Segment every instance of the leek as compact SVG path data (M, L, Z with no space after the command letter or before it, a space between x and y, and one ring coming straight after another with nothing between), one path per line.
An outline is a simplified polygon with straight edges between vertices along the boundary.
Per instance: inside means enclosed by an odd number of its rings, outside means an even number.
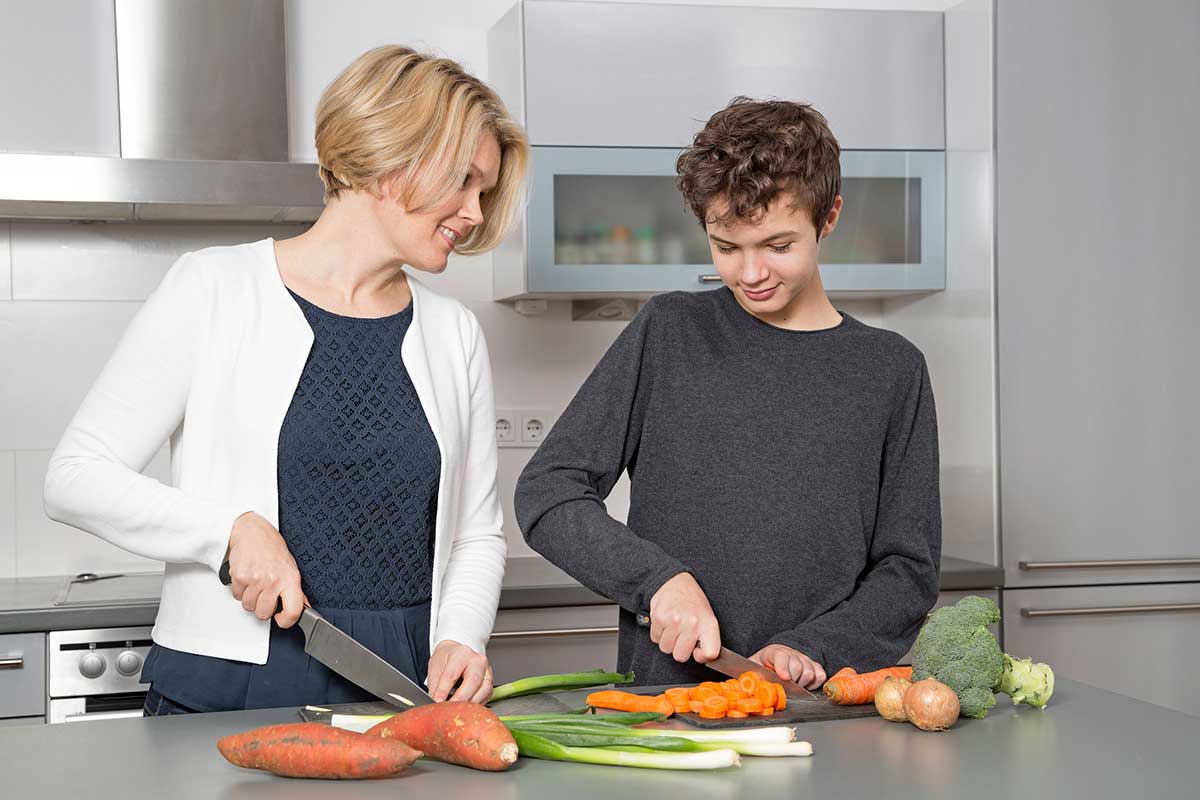
M611 684L627 684L633 682L635 673L606 672L602 668L574 673L554 674L524 678L495 687L490 702L494 702L515 697L547 691L561 691L586 688Z
M551 760L604 765L644 768L682 770L717 769L740 766L740 757L735 751L728 749L715 750L704 752L648 752L611 749L604 747L575 747L560 744L543 737L518 729L511 731L523 756Z

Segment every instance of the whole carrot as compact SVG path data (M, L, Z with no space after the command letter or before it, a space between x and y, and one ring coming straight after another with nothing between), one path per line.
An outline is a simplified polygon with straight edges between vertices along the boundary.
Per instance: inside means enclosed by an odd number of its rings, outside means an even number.
M891 676L911 680L912 666L906 667L892 667L860 674L847 667L841 670L824 684L823 693L835 703L841 705L859 705L873 702L875 692L887 677Z
M605 690L589 694L586 699L586 703L590 706L622 711L637 712L657 712L670 717L674 712L675 708L671 701L663 695L651 696L639 695L618 690Z
M267 726L222 738L216 743L220 753L230 762L240 767L263 770L286 777L340 779L357 779L390 777L405 770L423 754L396 740L364 735L317 723L296 723Z

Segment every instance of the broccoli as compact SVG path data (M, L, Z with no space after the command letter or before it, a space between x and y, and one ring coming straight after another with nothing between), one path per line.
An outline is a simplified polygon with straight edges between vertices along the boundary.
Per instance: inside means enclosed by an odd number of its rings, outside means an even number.
M995 703L994 693L1001 692L1011 695L1014 704L1024 703L1043 709L1054 690L1054 676L1050 667L1045 663L1033 664L1029 658L1018 660L1002 652L994 636L986 627L999 621L1000 611L992 600L977 596L967 596L951 606L934 611L919 633L913 651L913 681L932 677L952 688L958 696L963 717L983 718Z

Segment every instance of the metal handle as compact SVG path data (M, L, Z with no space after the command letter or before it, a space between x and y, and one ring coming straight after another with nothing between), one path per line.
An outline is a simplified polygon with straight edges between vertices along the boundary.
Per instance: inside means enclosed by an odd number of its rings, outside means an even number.
M1071 569L1163 567L1200 566L1200 558L1176 558L1172 559L1107 560L1085 561L1056 561L1044 562L1020 561L1018 565L1020 570Z
M23 657L9 657L5 658L0 658L0 669L5 670L11 669L13 670L22 669L24 666L24 661Z
M620 630L617 626L610 627L578 628L523 631L492 632L492 639L520 639L546 637L559 637L583 635L604 635L616 633Z
M699 281L703 283L711 283L722 282L720 275L710 274L709 274L699 276Z
M1174 604L1080 608L1052 609L1040 609L1022 608L1020 613L1023 617L1032 618L1068 616L1084 616L1108 614L1122 614L1189 611L1200 611L1200 603L1187 603L1183 604Z
M139 718L143 716L143 711L140 709L134 709L105 712L82 712L73 714L69 714L64 717L63 721L67 723L122 719L133 718Z

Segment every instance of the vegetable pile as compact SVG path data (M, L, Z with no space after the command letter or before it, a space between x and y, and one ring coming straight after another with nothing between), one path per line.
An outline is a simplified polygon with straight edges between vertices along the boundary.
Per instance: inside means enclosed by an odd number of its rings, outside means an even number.
M960 702L962 715L982 719L995 703L995 693L1002 692L1011 696L1015 704L1022 703L1044 709L1054 690L1054 674L1048 664L1035 664L1029 659L1016 659L1002 652L994 636L986 627L1000 620L1000 611L992 600L977 596L967 596L954 605L935 610L920 632L913 649L913 679L919 681L932 677L952 688Z
M788 705L783 685L764 680L755 672L745 672L737 678L719 682L707 681L693 687L673 687L656 696L648 696L613 690L591 693L587 698L588 706L625 711L660 711L665 717L675 713L695 713L704 719L745 718L752 716L769 716Z

